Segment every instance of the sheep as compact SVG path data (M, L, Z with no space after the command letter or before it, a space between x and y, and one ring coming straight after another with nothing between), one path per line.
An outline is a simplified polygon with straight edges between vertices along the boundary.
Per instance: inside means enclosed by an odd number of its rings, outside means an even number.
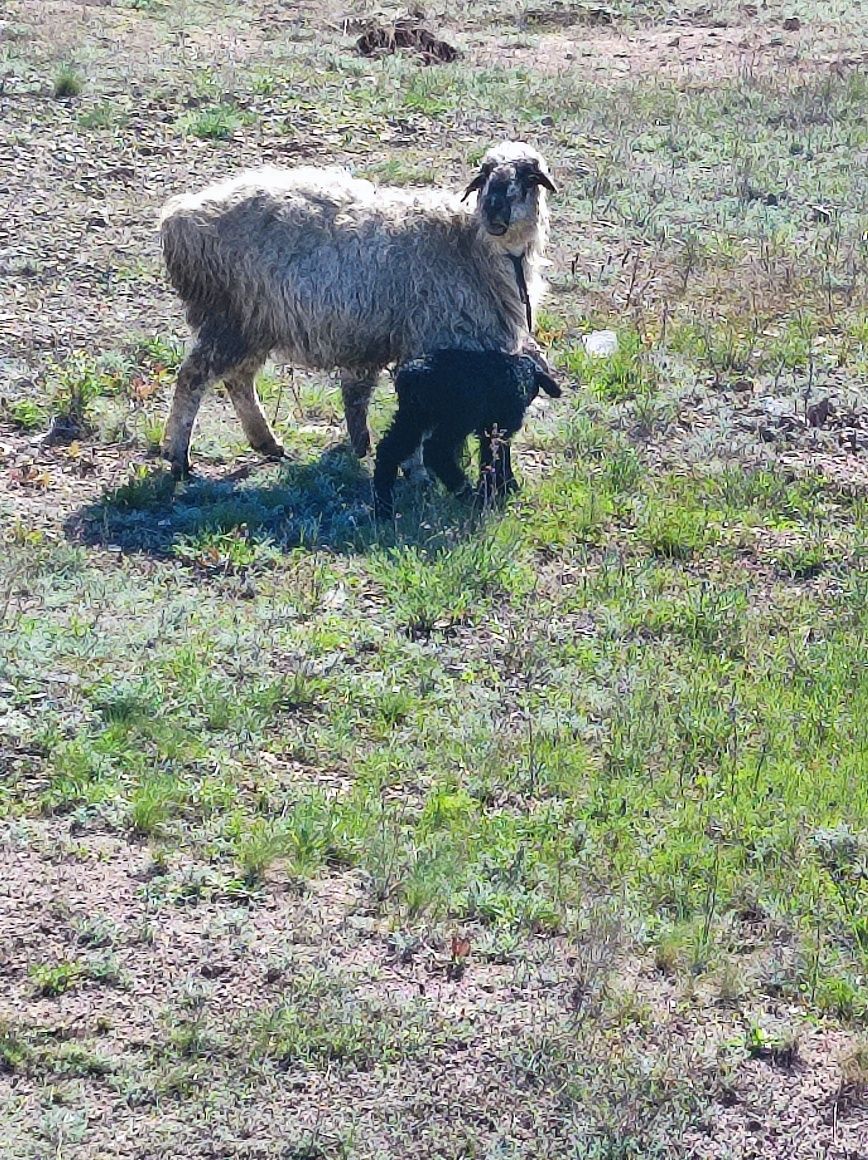
M442 347L540 352L531 336L533 313L544 289L541 273L548 233L547 191L556 191L544 158L525 142L506 142L490 150L460 200L446 191L414 191L376 186L336 168L256 169L194 194L177 195L166 204L160 219L161 245L170 280L183 302L196 340L179 371L162 448L177 477L188 474L191 433L204 391L222 377L250 445L268 458L284 454L260 408L254 377L272 350L309 369L339 370L345 416L352 448L361 459L371 450L366 411L376 379L382 368ZM462 204L474 193L478 196L473 210Z
M393 491L400 463L424 440L424 461L449 490L458 495L468 495L472 487L458 463L458 453L468 436L475 432L479 440L480 472L478 496L488 500L516 487L512 469L509 440L521 426L527 408L541 389L554 398L563 393L555 380L531 357L505 354L498 351L476 351L445 349L405 363L398 370L395 380L398 408L391 425L377 447L373 477L375 517L389 520L393 515Z

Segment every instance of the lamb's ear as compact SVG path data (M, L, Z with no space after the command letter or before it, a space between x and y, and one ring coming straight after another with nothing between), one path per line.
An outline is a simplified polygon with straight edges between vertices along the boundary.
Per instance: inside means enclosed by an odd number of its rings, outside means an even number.
M537 384L551 397L557 398L562 396L562 390L558 383L548 374L538 369L536 373Z
M469 197L471 193L477 192L483 188L488 178L488 174L484 169L477 174L464 191L461 200L463 202Z

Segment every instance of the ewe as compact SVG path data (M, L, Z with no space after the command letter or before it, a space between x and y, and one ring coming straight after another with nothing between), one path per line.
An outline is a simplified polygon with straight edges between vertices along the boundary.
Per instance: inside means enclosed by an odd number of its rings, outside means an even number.
M161 216L161 243L170 279L184 303L196 341L180 369L162 448L176 476L188 473L191 433L204 391L210 383L222 378L250 444L265 456L278 457L283 453L261 409L254 385L255 375L272 350L309 369L340 369L345 413L351 444L360 457L370 449L367 408L377 375L385 367L442 347L539 351L530 335L534 310L543 290L541 271L548 230L545 190L555 190L543 157L529 145L510 141L490 150L461 200L444 191L411 191L373 185L336 168L260 169L169 201ZM473 210L462 204L472 192L478 195Z

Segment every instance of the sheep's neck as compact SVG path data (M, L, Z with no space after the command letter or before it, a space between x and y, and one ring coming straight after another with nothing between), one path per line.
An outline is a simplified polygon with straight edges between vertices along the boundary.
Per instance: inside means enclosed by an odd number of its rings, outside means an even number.
M519 255L507 254L513 266L520 297L525 309L528 331L531 335L533 330L532 323L532 310L527 285L523 268L523 255Z

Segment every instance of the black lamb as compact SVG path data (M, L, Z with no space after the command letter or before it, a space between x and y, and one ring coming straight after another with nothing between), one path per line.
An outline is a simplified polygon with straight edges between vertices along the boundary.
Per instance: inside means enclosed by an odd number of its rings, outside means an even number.
M450 491L458 495L471 493L471 484L459 465L459 454L468 436L475 432L479 439L480 473L478 493L483 499L499 496L516 486L511 464L509 440L520 429L526 410L541 389L554 398L562 394L560 387L535 359L525 355L511 355L496 351L442 349L400 365L394 381L399 405L391 425L378 445L373 476L376 517L392 519L394 486L400 465L424 442L424 463Z

